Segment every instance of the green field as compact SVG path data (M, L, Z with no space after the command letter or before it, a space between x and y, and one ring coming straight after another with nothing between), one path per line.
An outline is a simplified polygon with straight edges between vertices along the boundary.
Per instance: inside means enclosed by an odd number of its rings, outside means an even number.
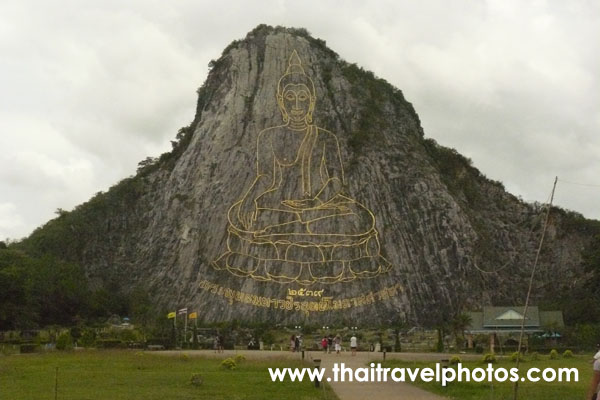
M587 356L575 356L575 358L550 360L547 356L542 356L536 361L526 360L520 364L520 376L523 376L525 370L536 367L541 370L548 368L577 368L579 372L579 382L557 382L549 383L541 381L535 383L531 382L519 382L519 399L528 400L538 400L559 399L568 400L585 398L592 373L592 355ZM414 384L424 389L453 399L468 400L512 400L513 383L508 382L500 383L496 382L492 383L484 382L480 383L470 382L453 382L444 387L439 383L428 383L420 381ZM384 362L384 366L389 368L402 367L406 368L425 367L435 368L435 364L431 362L412 362L392 360ZM502 359L494 364L494 368L502 367L508 369L513 368L516 364L508 359ZM464 361L462 366L471 369L488 367L480 361Z
M311 382L271 382L267 367L305 367L300 361L280 360L242 361L234 371L220 367L221 360L195 357L166 356L130 351L85 351L77 352L0 356L0 400L54 400L55 367L58 367L58 400L158 400L201 399L222 400L241 399L255 400L274 399L280 400L337 399L329 387L316 389ZM203 383L198 386L191 385L191 376L196 373L202 374Z

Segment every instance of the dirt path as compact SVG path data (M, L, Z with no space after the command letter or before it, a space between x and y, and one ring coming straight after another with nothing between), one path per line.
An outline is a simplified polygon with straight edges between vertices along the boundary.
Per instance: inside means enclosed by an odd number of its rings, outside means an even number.
M406 383L398 382L379 382L375 383L355 382L334 382L332 370L334 363L344 363L345 367L354 369L368 366L369 362L382 360L384 354L380 353L359 352L354 358L348 351L340 354L325 354L321 352L305 352L306 360L321 359L321 367L328 369L324 379L331 378L328 382L341 400L441 400L445 398L431 393ZM241 353L248 359L261 359L278 358L297 359L301 358L301 353L294 353L282 351L261 351L227 350L221 355L208 350L198 350L196 351L157 351L151 353L174 356L183 353L193 356L199 356L213 358L220 358L231 357ZM386 359L399 359L407 361L439 361L443 359L449 359L452 355L435 353L388 353ZM474 355L461 355L462 359L478 358Z
M354 369L368 367L368 364L373 361L377 362L382 359L381 353L359 353L355 356L351 356L349 353L333 354L322 354L312 353L313 358L322 357L321 367L327 368L328 374L325 376L332 379L328 382L341 400L396 400L400 399L405 400L440 400L444 398L428 392L407 383L390 381L386 382L334 382L331 370L336 362L340 369L343 362L345 367Z

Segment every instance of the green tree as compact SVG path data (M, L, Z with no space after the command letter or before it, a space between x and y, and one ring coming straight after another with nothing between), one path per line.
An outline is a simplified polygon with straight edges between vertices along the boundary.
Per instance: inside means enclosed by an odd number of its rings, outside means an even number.
M35 271L32 278L32 298L39 312L39 324L43 326L51 324L70 325L76 316L86 311L88 292L87 282L82 268L75 264L60 261L50 256L45 256L35 261Z
M150 298L147 290L141 287L136 287L128 296L128 308L129 314L133 318L133 322L137 325L145 326L149 324L152 318L152 307Z
M95 345L96 337L96 333L94 329L86 328L88 329L84 329L82 334L81 339L79 344L83 347L92 347Z
M192 330L193 334L192 343L192 347L193 349L197 349L199 348L198 337L197 329L196 325L194 325Z
M7 329L29 329L54 324L69 325L75 320L77 316L85 314L87 307L88 290L87 281L81 268L74 264L61 261L54 257L46 256L38 258L29 256L20 250L4 249L0 251L0 330Z
M8 249L4 249L0 251L0 330L10 330L34 328L37 326L38 312L36 305L33 300L32 281L34 277L33 273L35 266L32 259L22 252Z
M439 326L436 328L437 332L437 337L438 335L436 346L436 352L441 353L445 352L444 351L444 345L443 340L444 334L445 329L444 326Z
M59 350L68 350L72 349L73 345L73 340L69 332L65 332L60 335L57 340L56 345L56 349Z
M584 279L576 280L575 282L565 281L558 281L553 291L553 296L546 299L540 305L547 309L556 309L565 311L565 322L567 326L574 326L580 324L596 324L600 319L600 292L598 288L600 284L600 234L596 234L587 244L582 251L582 256L581 267L586 273Z
M451 322L451 326L456 339L457 348L462 348L465 340L464 331L468 329L471 325L472 319L470 315L466 313L460 313L453 318Z

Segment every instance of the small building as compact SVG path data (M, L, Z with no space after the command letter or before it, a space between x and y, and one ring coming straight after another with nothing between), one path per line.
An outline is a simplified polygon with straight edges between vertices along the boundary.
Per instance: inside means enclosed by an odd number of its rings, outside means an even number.
M465 331L465 335L467 339L468 348L473 348L473 339L475 335L488 335L490 351L494 351L497 343L501 348L504 345L509 347L518 346L518 338L523 324L524 328L525 338L524 346L528 348L528 342L529 336L533 334L543 335L553 334L556 336L555 330L564 328L564 324L562 311L540 311L537 306L532 306L528 307L527 314L524 319L525 306L503 307L487 306L489 307L483 307L483 311L468 313L471 318L471 324Z

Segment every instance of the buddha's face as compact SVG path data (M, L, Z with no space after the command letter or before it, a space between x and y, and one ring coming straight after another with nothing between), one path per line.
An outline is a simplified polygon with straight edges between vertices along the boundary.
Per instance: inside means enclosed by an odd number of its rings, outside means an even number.
M305 84L290 84L286 85L280 98L279 97L280 106L289 119L294 122L298 122L305 121L307 116L312 110L312 105L314 101L308 88Z

